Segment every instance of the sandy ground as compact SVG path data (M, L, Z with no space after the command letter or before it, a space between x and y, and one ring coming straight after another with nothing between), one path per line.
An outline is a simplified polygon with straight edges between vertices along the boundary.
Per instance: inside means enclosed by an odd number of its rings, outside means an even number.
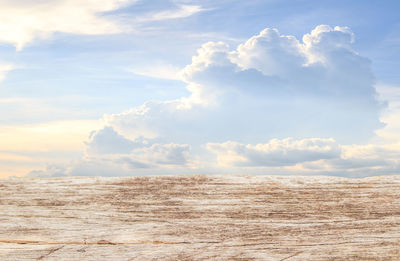
M400 176L388 176L358 179L323 177L235 176L179 176L116 178L64 178L52 179L18 178L0 179L0 260L199 260L400 260Z

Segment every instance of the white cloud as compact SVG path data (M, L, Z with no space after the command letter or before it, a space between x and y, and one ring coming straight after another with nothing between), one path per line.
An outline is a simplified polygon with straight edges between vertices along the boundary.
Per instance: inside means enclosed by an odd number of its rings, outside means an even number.
M207 144L207 149L216 154L217 158L218 166L236 172L239 170L245 171L248 173L279 174L324 174L355 177L361 177L374 175L395 174L400 171L400 151L389 146L369 144L370 145L341 145L337 143L332 139L324 139L316 138L297 140L290 138L280 140L274 139L265 144L259 144L255 145L247 144L242 144L237 142L211 143Z
M112 15L108 13L138 2L138 0L43 0L39 1L25 0L2 0L0 14L0 42L13 44L19 50L36 39L47 38L55 33L65 33L85 35L100 35L115 34L125 32L132 32L138 29L141 25L157 21L184 18L188 17L205 10L200 5L175 4L171 7L160 11L144 13L134 11L131 18L126 15Z
M166 144L161 144L157 143L157 140L141 137L131 140L119 134L111 126L107 126L100 130L91 133L89 137L89 141L85 142L86 148L86 157L91 159L100 158L108 158L113 157L120 161L140 163L141 166L147 166L160 164L163 165L185 165L189 156L190 146L185 144L176 144L172 143Z
M159 63L160 64L155 64L151 66L146 67L134 68L127 69L127 71L129 71L137 75L145 76L147 77L163 79L172 80L182 80L181 73L181 68L169 64L165 64Z
M182 137L185 143L190 143L188 135L206 143L211 139L241 140L250 128L255 139L283 138L293 136L332 137L341 142L362 142L373 136L375 130L383 126L379 119L380 111L383 105L377 98L369 61L352 50L352 34L348 28L323 26L319 26L303 38L307 39L302 43L292 36L283 36L275 29L266 29L231 52L228 45L222 42L210 42L203 45L192 59L192 63L184 68L181 74L191 94L187 97L165 102L151 101L138 108L131 109L122 113L106 116L107 122L124 135L152 137Z
M176 109L180 102L176 101L162 102L154 101L148 102L139 107L134 108L119 114L105 115L104 119L105 119L107 125L111 126L123 135L131 139L135 139L139 137L143 137L149 139L158 138L161 134L161 132L168 131L164 128L168 128L168 124L176 124L179 112L181 111Z
M398 149L394 150L389 146L369 144L370 145L341 145L341 153L340 157L327 160L313 161L315 162L308 162L300 164L303 171L314 173L332 174L335 175L355 177L361 177L377 175L392 174L398 174L400 171L400 153Z
M1 4L0 17L0 41L3 42L14 44L18 50L22 49L25 45L31 42L36 38L45 38L53 33L58 32L77 34L85 34L90 35L119 33L128 29L126 26L119 24L107 16L101 14L112 11L133 2L132 0L63 0L23 1L3 0Z
M306 53L303 53L302 44L293 36L287 36L281 35L277 29L272 29L268 28L259 33L259 35L252 37L243 44L239 45L237 49L231 53L231 58L234 63L238 64L239 67L243 69L256 69L260 71L265 75L271 76L276 75L283 75L300 69L307 59Z
M265 166L269 167L280 166L290 166L299 163L324 159L337 158L340 154L340 149L333 139L326 139L314 138L310 139L294 140L291 138L287 138L282 140L273 139L268 142L270 143L253 145L249 144L241 144L237 142L213 143L207 143L207 149L217 154L218 162L223 165L244 166Z
M139 18L138 17L138 21L143 22L156 21L172 19L185 18L205 10L201 6L195 5L179 5L174 9L161 11L150 14L148 14Z
M92 132L89 137L89 141L85 143L87 147L86 150L88 154L119 154L128 153L132 151L135 146L135 142L132 141L126 138L114 131L112 127L107 126L100 130Z
M171 143L169 144L154 144L149 147L140 148L133 150L132 154L135 155L134 158L138 158L143 157L147 161L153 162L157 164L174 165L184 165L187 163L187 159L189 155L190 146L186 144L175 144Z
M361 177L374 175L395 174L400 170L400 151L387 146L369 145L340 145L332 139L313 138L301 139L286 138L281 140L273 139L264 144L243 144L231 141L220 143L208 143L206 147L208 151L217 156L216 160L208 154L197 156L192 154L191 146L184 144L166 144L154 143L154 140L140 139L133 141L123 137L108 127L94 134L86 144L89 149L100 140L92 137L97 135L101 136L103 146L107 148L116 147L107 151L99 151L87 150L87 155L80 160L72 162L67 167L60 165L49 165L46 170L31 171L30 176L67 176L71 175L88 176L96 175L105 176L146 175L163 174L192 173L228 173L233 174L237 173L260 174L310 174L319 175L324 174L355 177ZM135 144L132 148L120 150L120 144L114 142L124 138L130 144ZM106 140L103 136L109 136Z
M329 26L325 25L319 25L309 34L305 34L302 39L304 44L303 44L302 48L308 59L308 63L320 62L324 63L328 62L329 56L333 52L338 49L347 50L351 53L353 52L351 44L354 42L354 35L351 30L347 27L341 27L337 26L333 28Z
M92 150L81 162L96 162L100 165L106 162L110 162L114 164L121 164L127 169L136 169L151 168L156 169L162 167L168 167L185 166L189 164L190 150L190 146L186 144L172 144L174 143L166 144L148 144L144 143L141 147L137 147L127 152L114 153L115 151L108 153L94 154ZM112 144L108 145L112 147Z
M0 82L4 80L7 73L12 70L16 68L13 65L9 64L0 64Z

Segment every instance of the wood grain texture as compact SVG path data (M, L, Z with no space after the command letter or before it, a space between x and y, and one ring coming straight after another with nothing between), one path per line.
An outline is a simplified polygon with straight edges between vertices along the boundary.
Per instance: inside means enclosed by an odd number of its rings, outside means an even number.
M24 179L12 178L0 180L0 260L193 260L400 260L400 176L391 176L357 179L322 177L233 176L176 176L117 178L90 178Z

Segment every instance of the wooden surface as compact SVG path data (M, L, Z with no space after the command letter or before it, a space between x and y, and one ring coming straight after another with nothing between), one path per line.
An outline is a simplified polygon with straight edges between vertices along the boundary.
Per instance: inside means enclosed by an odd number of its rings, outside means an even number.
M324 177L172 176L158 177L116 178L0 179L0 260L181 260L400 260L400 178L396 176L377 177L362 179L351 179Z

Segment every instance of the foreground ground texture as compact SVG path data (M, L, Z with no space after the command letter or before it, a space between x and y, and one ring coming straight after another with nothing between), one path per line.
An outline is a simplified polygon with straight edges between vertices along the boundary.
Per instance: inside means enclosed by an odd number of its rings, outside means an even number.
M0 260L192 260L400 260L400 176L391 176L356 179L325 177L229 176L164 176L158 177L116 178L0 179Z

